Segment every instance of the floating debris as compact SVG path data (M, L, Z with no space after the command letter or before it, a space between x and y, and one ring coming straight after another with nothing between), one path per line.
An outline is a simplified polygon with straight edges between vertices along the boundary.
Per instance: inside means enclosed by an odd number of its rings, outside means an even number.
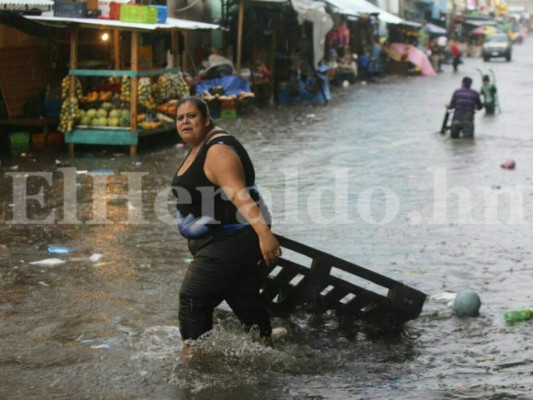
M501 168L506 169L510 169L508 170L515 169L516 165L516 162L513 160L508 160L501 164Z
M37 261L31 262L28 263L32 265L45 266L53 266L60 265L66 263L66 261L61 259L53 258L48 258L50 259L45 259Z
M91 349L111 349L111 345L107 344L103 343L105 344L95 345L90 346Z
M68 247L56 245L51 245L53 244L49 245L48 246L48 251L49 253L62 254L66 254L72 251L72 249Z

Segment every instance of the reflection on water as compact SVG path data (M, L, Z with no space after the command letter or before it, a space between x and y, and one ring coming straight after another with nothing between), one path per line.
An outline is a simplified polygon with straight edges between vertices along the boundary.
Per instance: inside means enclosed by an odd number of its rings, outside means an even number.
M382 273L432 295L472 288L482 299L481 317L457 319L446 302L430 296L420 317L392 336L357 325L348 325L331 314L315 317L299 313L273 322L289 328L289 337L272 348L261 347L242 331L232 315L217 311L217 329L204 343L202 359L186 368L180 358L181 341L177 327L178 290L191 255L174 227L172 204L166 204L170 180L185 153L172 143L143 149L137 158L91 148L92 156L82 151L72 160L62 153L2 157L1 173L0 254L0 398L19 399L65 398L238 399L523 399L532 398L530 323L505 325L502 315L505 310L532 306L531 277L532 206L530 118L524 104L533 83L527 69L529 43L517 48L513 63L490 63L499 79L503 113L493 118L477 115L475 141L453 141L438 133L445 103L462 76L447 71L435 78L390 78L374 86L359 86L340 92L328 107L268 108L255 115L220 123L240 138L255 161L259 183L273 213L276 232ZM44 200L28 199L28 219L45 219L55 210L59 223L74 199L65 197L65 175L60 168L75 168L76 219L85 223L7 224L14 218L13 174L51 173L50 182L43 178L27 179L28 195L42 194ZM95 176L104 176L106 195L131 194L139 203L109 198L104 218L108 224L95 223ZM461 71L475 77L480 61L468 58ZM28 263L54 257L66 261L59 266L36 266ZM72 248L69 254L49 254L46 247L51 243ZM133 188L125 173L144 173L140 188ZM498 167L505 159L516 159L517 169L511 172ZM141 213L142 223L124 224L133 211ZM104 256L95 262L88 259L95 252ZM439 192L446 200L438 204Z

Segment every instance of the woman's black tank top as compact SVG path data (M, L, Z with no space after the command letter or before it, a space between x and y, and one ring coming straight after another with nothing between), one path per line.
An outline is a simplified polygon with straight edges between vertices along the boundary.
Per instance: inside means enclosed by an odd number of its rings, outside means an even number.
M194 239L210 233L216 233L229 232L241 229L248 224L246 220L218 186L209 181L204 171L204 166L207 153L211 146L221 144L230 146L240 159L244 170L246 187L251 197L259 205L264 217L270 224L268 211L261 200L260 194L255 186L255 171L251 160L246 150L237 139L222 130L215 130L205 138L197 155L187 170L181 175L175 174L172 183L173 194L177 199L177 207L178 227L182 235L187 238ZM212 136L223 134L211 140Z

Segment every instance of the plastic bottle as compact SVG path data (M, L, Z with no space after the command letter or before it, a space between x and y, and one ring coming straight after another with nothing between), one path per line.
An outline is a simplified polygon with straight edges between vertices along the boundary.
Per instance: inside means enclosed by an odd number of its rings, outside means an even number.
M533 318L533 311L528 309L523 309L521 310L514 310L506 311L504 314L504 318L506 322L513 322L527 320Z

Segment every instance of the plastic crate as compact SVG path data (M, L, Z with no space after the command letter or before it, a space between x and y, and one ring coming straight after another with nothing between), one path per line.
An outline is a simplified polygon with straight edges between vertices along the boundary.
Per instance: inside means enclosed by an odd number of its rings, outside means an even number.
M53 6L54 14L55 17L81 18L86 18L88 14L87 11L87 2L66 2L56 1Z
M157 24L157 15L158 11L155 7L135 5L131 5L123 4L120 9L120 21L127 22L131 22L151 24Z
M150 6L157 9L157 23L162 23L162 24L166 23L167 19L167 14L168 14L167 10L167 6L162 6L156 5L154 6Z
M236 110L223 110L221 111L220 112L220 117L223 118L236 118L237 115Z

